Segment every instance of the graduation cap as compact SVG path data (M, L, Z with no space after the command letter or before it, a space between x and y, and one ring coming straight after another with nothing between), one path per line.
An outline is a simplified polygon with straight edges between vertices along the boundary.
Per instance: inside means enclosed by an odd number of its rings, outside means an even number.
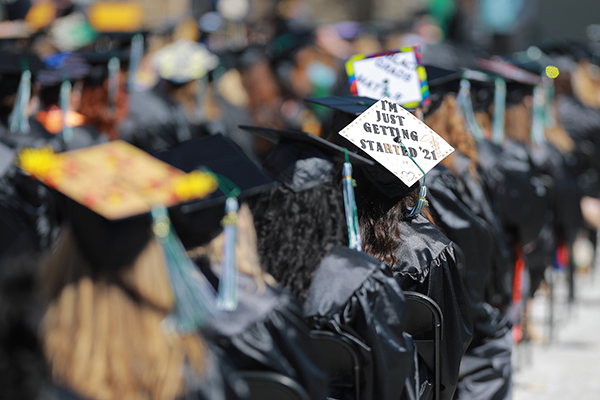
M263 163L264 167L275 179L294 192L299 192L313 188L320 185L333 182L336 172L334 162L343 162L342 183L346 218L349 240L349 247L361 251L361 242L354 193L352 174L352 163L360 165L364 164L373 165L373 161L348 151L348 150L314 135L304 132L240 125L241 129L263 138L276 144Z
M360 115L367 110L379 100L367 97L355 96L332 96L334 97L312 98L308 98L304 101L311 103L327 107L334 110L333 121L330 134L328 140L348 149L355 147L351 143L336 134L343 129L356 119ZM404 108L408 111L414 114L417 109Z
M496 77L502 78L506 83L506 105L510 106L518 104L528 95L532 95L534 86L541 82L541 77L537 75L516 66L510 63L499 59L491 60L480 59L478 62L479 67Z
M207 284L194 276L194 264L187 257L170 224L166 208L205 196L217 189L218 185L213 175L204 173L187 174L122 141L115 141L59 154L48 148L23 150L19 155L21 169L62 195L75 240L83 256L91 266L93 275L98 276L117 272L121 268L132 264L153 236L162 246L164 258L175 296L175 305L171 313L171 321L178 330L187 331L197 328L211 313L210 308L211 296L207 292Z
M158 74L161 78L177 84L183 84L190 81L199 79L204 77L208 72L217 67L219 60L217 56L211 52L202 44L188 40L179 40L164 47L155 54L153 59L155 68Z
M189 141L158 154L158 158L184 171L208 170L216 176L219 182L219 190L214 192L203 198L174 207L171 211L171 221L186 248L194 248L207 243L223 231L224 235L224 250L217 306L223 311L234 311L237 306L237 264L235 258L235 249L237 225L238 198L244 198L268 189L275 183L267 176L229 139L220 134L206 138Z
M41 70L38 74L37 79L38 83L43 87L50 87L60 85L65 79L74 81L82 79L88 75L93 67L80 55L76 53L64 52L59 52L50 55L44 58L45 69Z
M462 78L463 70L449 70L429 65L425 65L428 81L431 102L425 114L430 115L438 109L442 103L444 96L449 93L453 93L458 94L460 90L460 82Z
M162 152L155 154L157 158L185 172L206 169L220 177L222 190L218 190L199 200L182 204L171 209L171 219L182 241L186 248L194 248L207 243L223 231L221 221L225 212L225 204L228 197L233 194L239 199L243 199L261 192L270 188L275 183L227 137L217 134L206 138L191 140Z
M263 163L263 167L277 180L296 193L332 181L335 175L335 169L334 162L344 162L346 158L346 149L312 134L299 131L273 129L262 127L240 125L239 128L276 144ZM348 152L348 161L354 164L363 164L374 165L373 161L352 152Z

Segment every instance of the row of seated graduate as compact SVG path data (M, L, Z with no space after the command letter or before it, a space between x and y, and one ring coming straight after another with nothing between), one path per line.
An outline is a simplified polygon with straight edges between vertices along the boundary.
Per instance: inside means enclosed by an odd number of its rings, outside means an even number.
M424 121L459 151L427 175L430 207L420 215L406 218L415 204L418 185L407 188L384 168L352 154L363 253L348 249L343 200L335 163L343 160L343 152L333 146L271 131L268 136L283 137L263 163L265 171L280 183L267 186L263 172L251 178L252 165L227 140L219 136L184 144L155 156L186 172L205 164L246 191L249 208L242 207L239 214L239 258L238 308L215 319L201 334L182 336L165 333L158 324L167 313L172 301L164 264L150 262L161 258L157 247L147 234L134 234L128 229L150 229L149 219L131 228L125 220L114 226L85 208L66 201L10 164L3 177L3 269L22 267L23 262L38 270L37 260L26 257L52 243L51 254L42 266L44 293L48 298L39 337L54 381L61 386L49 389L60 393L69 389L84 398L173 398L195 390L205 397L244 395L243 385L229 369L277 371L298 381L313 398L324 398L328 387L308 329L328 330L346 335L359 345L363 371L363 398L424 398L431 396L432 370L402 327L405 300L402 291L416 291L431 297L440 307L444 318L441 365L442 398L486 398L509 398L511 389L511 354L515 307L513 285L516 265L522 260L528 268L531 293L539 284L560 239L569 247L583 224L578 203L584 193L596 197L598 191L583 178L594 169L596 131L579 129L568 137L576 144L567 153L548 143L528 143L529 121L517 120L533 87L519 82L508 86L506 138L501 145L469 136L456 112L457 74L430 68L431 104ZM217 288L219 274L211 270L219 264L223 239L221 235L222 201L218 207L178 208L170 211L174 228L205 276ZM333 99L342 103L335 123L345 126L356 114L344 112L346 99ZM570 113L577 115L577 104L567 98ZM484 82L479 90L493 92L493 85ZM436 86L435 71L443 78ZM329 393L340 398L348 393ZM479 109L489 113L490 104ZM226 154L236 154L225 163Z

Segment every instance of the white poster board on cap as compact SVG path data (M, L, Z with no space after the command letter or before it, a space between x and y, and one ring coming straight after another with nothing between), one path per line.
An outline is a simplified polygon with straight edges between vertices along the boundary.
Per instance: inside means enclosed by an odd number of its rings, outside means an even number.
M421 54L418 47L412 47L369 55L359 54L352 57L346 62L346 69L349 79L351 92L355 95L379 99L387 97L396 103L412 108L417 107L426 97L428 93L426 82L426 73L424 67L420 65L421 61Z
M361 149L400 179L405 185L410 187L424 175L411 159L411 156L426 174L429 171L455 150L445 140L412 114L386 97L377 102L342 130L339 134L349 140L356 146ZM400 143L394 140L399 137Z

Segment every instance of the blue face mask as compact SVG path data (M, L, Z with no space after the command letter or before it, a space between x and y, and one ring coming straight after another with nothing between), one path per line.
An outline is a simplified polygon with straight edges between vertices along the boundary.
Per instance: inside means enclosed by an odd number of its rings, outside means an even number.
M313 86L322 89L328 89L332 87L335 83L337 79L337 75L335 69L324 64L319 61L312 61L308 66L306 70L309 79Z

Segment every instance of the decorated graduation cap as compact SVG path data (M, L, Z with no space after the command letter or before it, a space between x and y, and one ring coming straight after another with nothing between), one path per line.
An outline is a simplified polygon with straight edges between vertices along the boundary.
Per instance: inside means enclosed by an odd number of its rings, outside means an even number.
M225 236L224 255L219 287L218 307L226 311L234 311L237 306L237 265L235 261L235 248L237 225L238 198L246 198L269 188L275 182L266 175L229 139L219 134L202 139L189 141L155 155L160 159L171 165L191 174L209 171L217 179L219 189L202 198L171 208L171 217L174 226L184 245L191 249L207 243L223 231Z
M240 125L241 129L270 141L276 144L263 163L264 167L275 179L294 192L299 192L313 188L323 184L333 182L336 174L334 162L343 162L343 190L346 218L349 236L349 247L361 251L361 243L354 194L352 175L352 163L359 165L374 165L372 160L350 152L346 149L312 134L298 131L282 130L261 127Z
M382 193L391 199L400 199L414 190L417 186L419 179L423 178L423 184L419 191L419 198L417 204L407 217L412 217L419 213L426 202L425 174L444 158L455 150L438 135L410 112L386 98L378 101L357 117L338 133L353 150L378 162L374 165L359 165L361 172Z
M202 78L210 71L217 67L219 61L217 56L212 53L202 44L187 40L182 39L166 46L157 52L154 56L154 65L157 72L161 78L177 84L181 84Z
M96 276L128 266L136 259L153 236L161 246L175 297L175 305L170 314L170 320L178 330L187 331L195 329L212 314L211 304L214 300L207 283L198 278L192 261L188 259L183 248L173 231L166 208L205 197L217 189L217 180L210 173L187 174L122 141L112 142L58 154L47 148L37 149L25 149L19 154L20 166L25 172L45 183L63 196L68 219L73 230L75 241Z

